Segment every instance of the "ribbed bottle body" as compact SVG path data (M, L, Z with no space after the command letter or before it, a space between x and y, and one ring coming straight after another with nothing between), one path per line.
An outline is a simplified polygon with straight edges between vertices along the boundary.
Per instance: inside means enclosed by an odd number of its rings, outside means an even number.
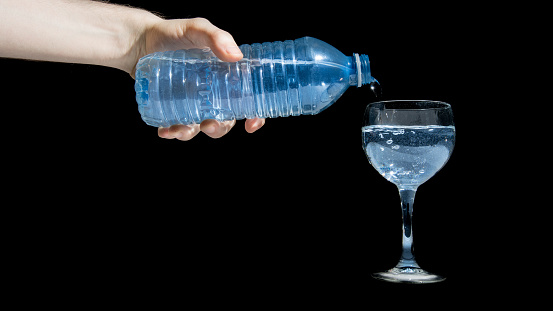
M235 63L221 62L210 50L183 50L155 53L143 57L137 65L135 89L140 112L144 121L149 125L166 127L175 124L198 124L205 119L214 119L220 121L249 118L269 118L295 116L302 114L316 114L332 104L349 86L357 83L356 67L351 57L347 57L331 46L317 39L306 37L301 39L239 46L245 58Z

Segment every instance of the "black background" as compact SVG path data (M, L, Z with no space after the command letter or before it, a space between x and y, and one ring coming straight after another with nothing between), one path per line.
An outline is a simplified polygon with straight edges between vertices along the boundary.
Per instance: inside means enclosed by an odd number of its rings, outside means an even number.
M434 177L420 187L416 197L414 235L418 262L423 268L448 277L444 283L416 286L373 281L369 273L391 268L399 259L401 239L399 196L394 185L384 180L369 164L361 147L361 123L365 105L377 100L368 87L349 89L337 103L319 115L268 119L263 129L247 135L240 120L228 135L215 141L201 133L189 143L157 138L157 130L143 123L137 110L131 76L115 69L94 66L1 59L4 117L5 180L10 183L4 191L17 215L7 219L15 226L10 235L22 239L16 245L23 282L50 289L53 280L62 284L51 300L69 293L93 303L92 297L123 297L129 301L142 301L154 297L199 299L207 303L249 304L254 296L269 304L283 303L290 298L300 298L303 304L372 305L384 291L428 302L442 294L456 296L481 294L500 283L491 267L503 261L504 245L496 241L506 227L491 216L502 204L495 203L488 169L498 164L496 156L485 151L490 147L478 136L491 117L486 105L493 95L494 66L490 49L498 38L493 27L484 26L483 12L467 6L412 4L408 6L367 2L272 3L250 2L193 3L176 1L110 1L148 9L168 18L204 17L232 34L238 44L294 39L306 36L319 37L347 55L358 53L369 55L372 73L382 84L384 99L426 99L446 101L453 106L457 131L455 151L446 166Z

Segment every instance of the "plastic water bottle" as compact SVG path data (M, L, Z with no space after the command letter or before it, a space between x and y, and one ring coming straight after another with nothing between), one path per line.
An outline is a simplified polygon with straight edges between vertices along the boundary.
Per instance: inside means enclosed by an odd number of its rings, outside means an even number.
M208 49L193 49L153 53L142 58L138 62L135 77L136 98L141 116L147 124L158 127L166 127L176 124L198 124L207 118L222 121L249 118L268 118L317 114L331 105L351 86L374 85L379 84L371 75L368 56L355 54L350 58L323 41L308 36L295 40L240 45L244 58L236 63L222 62Z

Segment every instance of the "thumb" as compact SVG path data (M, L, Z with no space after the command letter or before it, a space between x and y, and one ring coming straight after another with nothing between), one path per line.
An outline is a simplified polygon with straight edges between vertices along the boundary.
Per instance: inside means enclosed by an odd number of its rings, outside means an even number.
M186 38L194 45L199 48L209 47L217 57L223 61L230 62L236 62L243 58L243 55L230 33L220 29L212 24L211 22L203 18L188 19L187 22L185 33Z

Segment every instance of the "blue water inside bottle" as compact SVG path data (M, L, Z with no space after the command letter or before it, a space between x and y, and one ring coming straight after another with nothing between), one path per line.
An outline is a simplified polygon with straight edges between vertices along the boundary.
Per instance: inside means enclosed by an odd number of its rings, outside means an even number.
M158 127L166 127L176 124L198 124L207 119L226 121L235 119L268 118L317 114L330 106L352 85L359 86L370 84L372 88L378 87L378 81L372 77L368 56L356 54L348 57L327 43L311 37L305 37L301 39L241 45L240 49L245 57L236 63L221 62L209 49L196 49L153 53L142 58L138 61L135 77L136 98L141 116L147 124Z

